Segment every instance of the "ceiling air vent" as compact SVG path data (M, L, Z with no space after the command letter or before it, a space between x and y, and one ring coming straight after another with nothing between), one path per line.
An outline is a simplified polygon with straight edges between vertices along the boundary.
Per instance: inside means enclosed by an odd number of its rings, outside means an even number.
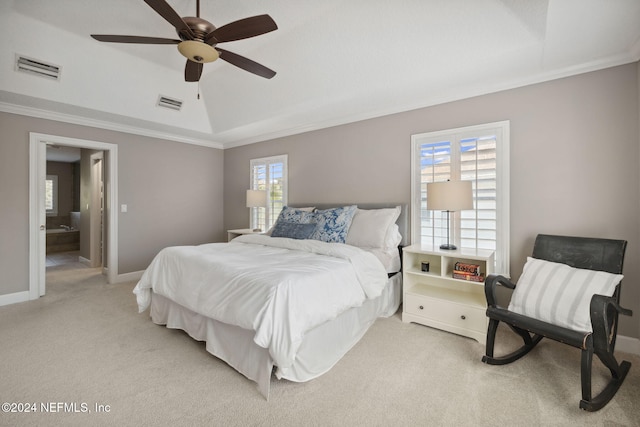
M43 61L33 59L18 55L16 55L16 70L48 78L55 80L59 80L60 76L60 67L52 64L49 64Z
M164 96L161 95L158 99L157 105L166 108L179 111L182 107L183 101L171 98Z

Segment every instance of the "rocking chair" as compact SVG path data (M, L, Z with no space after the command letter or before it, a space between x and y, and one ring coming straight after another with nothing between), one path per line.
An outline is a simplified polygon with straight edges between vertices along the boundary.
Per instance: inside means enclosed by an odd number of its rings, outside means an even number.
M485 293L488 305L487 314L489 318L486 346L486 355L481 359L485 364L500 365L514 362L529 352L545 337L581 349L581 376L582 398L579 405L582 410L596 411L605 406L613 397L623 382L631 366L627 360L619 364L614 356L619 314L632 315L632 311L620 307L620 290L624 257L627 241L620 240L543 235L538 235L535 241L532 258L529 258L518 283L524 289L519 289L508 279L499 275L489 275L485 282ZM504 322L525 341L522 347L502 357L494 357L494 345L496 332L499 322ZM602 362L611 371L611 379L602 391L592 398L591 377L593 354L597 355ZM496 301L496 289L498 284L514 290L509 308L500 307ZM597 289L608 289L609 296L598 294L603 292L594 291L595 274L608 284ZM583 325L574 325L582 314L584 320ZM580 311L580 299L584 306ZM579 276L587 279L578 280Z

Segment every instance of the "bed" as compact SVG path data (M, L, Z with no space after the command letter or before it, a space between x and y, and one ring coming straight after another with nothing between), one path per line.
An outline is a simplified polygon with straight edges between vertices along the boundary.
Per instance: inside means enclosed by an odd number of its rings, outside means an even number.
M272 374L277 378L298 382L308 381L327 372L360 340L377 318L392 316L398 309L402 299L401 264L398 247L404 245L407 232L407 206L395 204L362 204L357 205L285 207L271 230L264 234L240 236L229 242L165 248L156 256L134 289L140 313L149 309L151 320L156 324L183 330L196 340L205 342L207 351L220 359L257 384L259 390L268 401Z

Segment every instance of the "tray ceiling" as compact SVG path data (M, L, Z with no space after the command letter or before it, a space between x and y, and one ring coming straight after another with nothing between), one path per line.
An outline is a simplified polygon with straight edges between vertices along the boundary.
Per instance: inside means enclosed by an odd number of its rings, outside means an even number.
M173 45L132 45L99 43L90 34L126 34L176 38L174 29L141 0L6 0L0 3L0 109L54 119L221 148L231 147L398 112L627 63L640 60L640 0L411 0L400 2L384 0L265 1L201 0L201 16L219 27L237 19L267 13L276 21L279 30L250 39L225 43L221 47L250 58L278 72L268 81L219 60L205 65L200 83L184 83L184 59ZM58 81L14 71L17 55L50 63L61 68ZM182 16L195 16L196 0L166 0ZM180 111L156 106L160 96L183 101Z

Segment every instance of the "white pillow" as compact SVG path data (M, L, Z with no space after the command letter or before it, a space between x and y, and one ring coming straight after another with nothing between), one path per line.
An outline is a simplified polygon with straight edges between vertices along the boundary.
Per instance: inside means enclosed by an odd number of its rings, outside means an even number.
M528 257L521 276L518 281L510 302L508 309L514 312L573 330L585 332L593 332L590 317L590 304L593 294L612 296L618 283L622 280L623 275L599 271L573 268L567 265Z
M400 215L401 206L393 208L371 209L357 209L348 232L346 240L347 244L363 248L386 248L388 244L387 240L395 241L395 235L391 229L392 236L388 239L387 238L388 233Z
M396 250L400 244L402 240L402 236L399 231L399 227L397 223L394 222L388 229L385 238L383 249L388 250Z

